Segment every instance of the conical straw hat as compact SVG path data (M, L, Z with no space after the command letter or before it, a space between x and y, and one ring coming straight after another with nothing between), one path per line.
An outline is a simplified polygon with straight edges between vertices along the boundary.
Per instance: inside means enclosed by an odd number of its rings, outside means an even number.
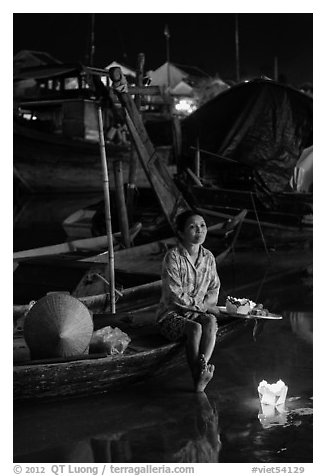
M85 305L75 298L69 295L62 293L53 293L40 298L27 314L24 326L24 336L31 353L32 358L66 357L81 354L87 352L93 329L93 321L90 312Z

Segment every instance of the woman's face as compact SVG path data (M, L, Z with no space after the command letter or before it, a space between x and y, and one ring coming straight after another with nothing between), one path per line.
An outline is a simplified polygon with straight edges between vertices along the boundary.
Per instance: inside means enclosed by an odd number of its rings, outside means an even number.
M205 241L207 233L207 229L205 221L200 215L194 215L187 219L183 232L179 232L181 237L184 244L195 245L201 245Z

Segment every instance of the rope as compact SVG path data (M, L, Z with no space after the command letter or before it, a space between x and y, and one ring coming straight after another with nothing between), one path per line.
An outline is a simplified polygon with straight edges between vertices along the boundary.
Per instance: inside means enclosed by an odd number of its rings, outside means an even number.
M93 276L95 276L102 280L108 286L110 286L110 284L108 280L104 277L98 273L93 273ZM119 298L119 297L123 297L123 294L119 291L116 288L115 290L115 294L119 295L118 296L115 300L115 302L117 302Z
M255 204L254 198L252 192L250 192L250 195L253 206L254 211L259 229L262 239L264 245L265 251L270 261L270 256L267 247L263 232L261 226L258 215L257 210Z

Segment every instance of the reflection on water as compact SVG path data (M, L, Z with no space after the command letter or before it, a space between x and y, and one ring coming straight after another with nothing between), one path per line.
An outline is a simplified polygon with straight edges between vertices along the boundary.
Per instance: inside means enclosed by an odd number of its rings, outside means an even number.
M102 399L101 404L95 406L94 418L107 422L106 427L99 432L75 441L73 434L81 432L88 433L88 424L83 425L83 420L79 420L84 403L80 403L80 409L70 407L70 414L65 416L65 423L64 428L60 423L62 415L62 409L56 408L55 412L58 424L54 434L49 434L49 428L40 424L28 443L31 447L40 446L46 446L42 451L31 451L27 454L19 454L15 457L15 461L62 462L156 462L218 462L221 445L219 430L219 422L217 409L213 408L205 394L166 394L167 401L163 401L162 396L154 398L154 408L159 402L161 411L153 413L150 408L146 420L142 411L132 415L129 421L122 418L114 424L106 402ZM66 425L70 425L73 440L68 443L52 446L55 442L62 441ZM127 414L131 411L128 402L122 402L122 406ZM21 428L24 432L28 428Z
M313 314L304 312L289 312L289 317L292 329L295 334L308 343L311 344L313 343Z
M261 404L261 410L258 414L258 418L264 429L265 428L269 428L273 426L278 425L284 426L287 421L287 413L285 409L285 404L278 405L277 407L270 405Z

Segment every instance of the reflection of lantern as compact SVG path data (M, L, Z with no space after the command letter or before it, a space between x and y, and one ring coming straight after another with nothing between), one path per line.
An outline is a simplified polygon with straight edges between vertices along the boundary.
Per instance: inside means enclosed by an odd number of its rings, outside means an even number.
M288 388L282 380L278 380L277 383L269 384L264 380L259 383L258 389L259 397L262 405L270 405L275 406L279 405L284 404L286 397Z
M282 426L287 423L287 413L284 407L284 404L281 404L276 407L271 405L262 404L261 409L262 411L258 414L258 418L260 422L264 428L268 428L279 425Z

